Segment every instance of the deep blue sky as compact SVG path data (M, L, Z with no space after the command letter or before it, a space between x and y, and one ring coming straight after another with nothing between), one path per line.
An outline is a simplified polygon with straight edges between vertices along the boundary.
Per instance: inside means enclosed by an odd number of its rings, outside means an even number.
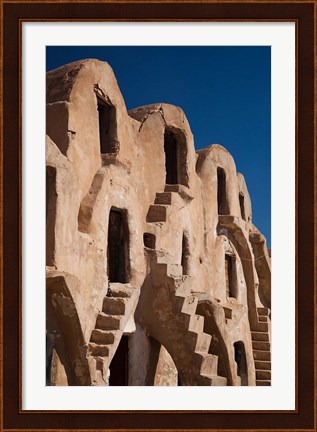
M271 47L234 47L206 46L184 47L177 46L159 47L133 46L129 47L109 46L88 46L84 47L66 46L47 47L47 70L52 70L66 63L85 58L96 58L109 63L113 69L128 109L157 102L163 102L180 106L184 111L189 121L194 137L196 150L217 142L226 147L235 159L237 170L245 176L252 203L253 213L253 222L265 236L270 247L271 237Z

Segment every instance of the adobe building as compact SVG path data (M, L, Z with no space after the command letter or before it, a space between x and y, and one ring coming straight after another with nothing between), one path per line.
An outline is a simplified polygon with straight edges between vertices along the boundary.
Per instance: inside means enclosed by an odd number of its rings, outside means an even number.
M270 324L270 261L264 237L252 223L251 203L244 177L237 172L234 160L226 149L216 144L195 152L193 136L184 112L178 107L163 103L144 106L128 112L110 65L97 60L89 59L69 64L47 73L46 207L47 345L47 385L111 386L119 385L142 386L266 386L271 384Z

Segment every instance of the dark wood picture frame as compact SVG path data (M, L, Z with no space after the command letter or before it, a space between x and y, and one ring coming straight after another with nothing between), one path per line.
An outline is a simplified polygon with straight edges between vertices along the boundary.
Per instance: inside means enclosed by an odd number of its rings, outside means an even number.
M316 164L315 141L315 100L314 73L316 50L316 1L255 1L234 2L230 1L178 2L123 2L93 1L53 2L1 0L1 70L2 133L1 148L1 258L2 262L1 281L2 290L1 303L1 402L0 431L67 430L248 430L287 430L316 431L316 364L316 275L314 269L316 258L314 214L316 177L314 168ZM84 412L22 411L20 407L21 387L21 292L22 288L21 261L22 254L21 235L22 220L21 165L21 23L25 21L64 21L98 20L123 21L294 21L297 29L296 92L296 286L297 293L296 312L297 331L296 336L296 376L297 402L295 411L207 411L184 411Z

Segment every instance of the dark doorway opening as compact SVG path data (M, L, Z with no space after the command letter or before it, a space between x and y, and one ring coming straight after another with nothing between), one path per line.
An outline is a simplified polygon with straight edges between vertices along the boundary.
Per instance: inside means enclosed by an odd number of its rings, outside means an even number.
M117 132L116 121L116 110L114 106L102 99L98 97L97 99L98 105L99 129L100 142L100 146L101 154L116 153Z
M234 351L235 361L237 364L237 373L238 375L241 379L241 386L248 386L248 378L247 367L246 354L244 344L242 341L239 341L234 343Z
M233 276L234 260L232 256L228 254L225 254L225 269L226 289L226 296L229 297L235 297L234 292Z
M129 370L129 349L128 344L129 340L128 336L122 336L122 337L115 354L111 362L110 367L110 371L109 386L128 386Z
M224 169L223 169L219 167L217 169L217 194L218 210L218 214L220 215L224 215L229 214L229 213L226 190L226 175Z
M165 132L164 139L165 162L166 170L166 184L179 184L177 164L178 166L178 144L176 135L171 131L167 129Z
M244 196L244 194L243 193L239 193L239 200L241 216L244 221L246 220L245 213Z
M46 266L54 266L55 244L55 231L56 209L57 202L56 181L56 167L47 166L46 169Z
M187 157L187 150L186 137L182 131L174 128L168 127L165 129L164 140L165 164L166 172L166 184L181 184L188 187Z
M127 211L114 209L112 208L109 214L108 237L107 264L108 276L109 282L114 282L125 283L129 282L130 271L129 254L129 234L127 216Z
M182 242L182 255L181 259L182 271L183 275L188 275L188 271L189 271L188 267L189 255L189 243L188 238L185 233L183 233Z

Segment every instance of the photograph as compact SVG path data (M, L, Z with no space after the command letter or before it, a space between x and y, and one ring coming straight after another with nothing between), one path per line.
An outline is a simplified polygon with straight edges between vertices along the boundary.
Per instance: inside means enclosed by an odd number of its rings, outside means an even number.
M46 46L46 386L271 386L271 46L266 46Z
M0 98L1 103L0 178L1 231L0 362L0 431L76 432L196 431L317 432L316 247L316 64L317 0L214 0L198 1L130 0L57 1L0 0L1 42Z

